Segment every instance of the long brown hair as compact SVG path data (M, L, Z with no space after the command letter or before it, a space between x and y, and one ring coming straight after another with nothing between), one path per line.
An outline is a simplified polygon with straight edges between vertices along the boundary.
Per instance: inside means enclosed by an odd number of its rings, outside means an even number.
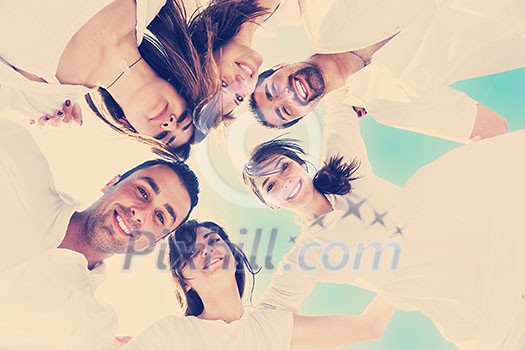
M188 29L186 12L181 0L168 0L165 5L149 25L143 41L139 47L139 51L144 59L156 73L160 77L170 83L185 100L189 111L194 114L196 110L218 91L219 83L218 76L206 66L201 64L200 57L191 40ZM117 131L132 137L151 146L155 152L164 155L173 155L176 159L184 160L189 156L190 150L189 144L176 147L169 147L151 137L140 135L131 127L121 121L126 119L122 109L106 89L100 87L97 94L85 95L88 104L97 116Z
M259 6L257 0L212 0L206 7L198 11L193 14L189 24L189 31L192 42L199 55L201 65L208 68L210 73L213 74L213 79L220 83L220 74L218 66L213 57L213 53L231 41L239 32L243 24L247 22L253 22L257 17L271 15L269 9ZM217 127L221 121L233 118L230 114L222 115L222 100L219 89L219 84L217 86L216 94L204 104L199 109L195 116L196 120L202 119L212 121L204 123L211 127Z

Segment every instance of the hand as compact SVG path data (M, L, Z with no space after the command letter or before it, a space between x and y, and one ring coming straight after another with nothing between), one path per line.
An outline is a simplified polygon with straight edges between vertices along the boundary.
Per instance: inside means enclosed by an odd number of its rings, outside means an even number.
M118 336L114 338L113 345L113 350L119 350L122 346L126 344L134 338L131 336Z
M359 119L360 119L366 116L367 114L367 110L365 108L354 106L352 106L353 109L356 113Z
M81 108L77 103L71 104L71 100L66 100L64 104L62 109L58 110L53 116L48 115L44 115L36 121L32 119L30 120L30 124L36 124L41 127L46 125L50 125L56 127L62 124L69 124L73 121L79 125L83 124Z

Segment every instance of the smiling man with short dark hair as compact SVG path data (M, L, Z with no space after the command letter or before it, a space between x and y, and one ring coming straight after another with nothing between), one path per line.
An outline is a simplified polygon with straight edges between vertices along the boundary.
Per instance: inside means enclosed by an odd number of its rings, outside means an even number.
M438 2L427 0L384 0L380 1L350 0L298 1L304 25L309 39L311 56L298 63L277 65L261 74L251 98L250 105L255 118L267 127L286 128L296 123L310 112L325 95L342 87L348 92L344 103L353 107L358 117L368 114L381 123L391 126L462 142L475 138L486 138L507 132L508 125L505 118L449 85L457 81L524 67L525 41L520 24L510 19L519 17L514 2L494 3L488 1L472 3L461 1L452 5L449 1Z
M0 215L2 222L3 243L0 247L0 276L3 286L0 292L0 308L4 315L0 320L1 339L0 348L33 349L111 349L116 327L116 315L111 307L99 303L93 294L105 275L104 260L113 255L146 248L156 243L185 222L198 201L199 185L196 176L186 164L158 159L145 162L121 175L116 176L104 186L102 197L86 209L77 211L78 203L66 195L57 191L47 161L30 135L24 128L0 117L0 181L3 191L4 206Z

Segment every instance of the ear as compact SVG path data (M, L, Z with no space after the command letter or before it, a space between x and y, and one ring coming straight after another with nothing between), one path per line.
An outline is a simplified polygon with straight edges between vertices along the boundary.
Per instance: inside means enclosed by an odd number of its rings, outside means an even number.
M119 180L120 178L120 174L115 175L112 179L108 181L101 190L104 193L106 193L110 187L111 187L116 184Z

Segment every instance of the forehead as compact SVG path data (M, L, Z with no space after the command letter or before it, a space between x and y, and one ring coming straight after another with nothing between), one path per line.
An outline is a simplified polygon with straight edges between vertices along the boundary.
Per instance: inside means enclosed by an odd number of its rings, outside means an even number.
M200 242L204 241L212 235L217 233L217 231L203 226L199 226L196 230L196 242Z
M267 178L280 174L282 171L282 165L287 162L288 162L292 165L290 166L299 165L296 161L284 155L275 155L260 163L254 166L253 171L254 184L259 188L261 188L263 183Z

